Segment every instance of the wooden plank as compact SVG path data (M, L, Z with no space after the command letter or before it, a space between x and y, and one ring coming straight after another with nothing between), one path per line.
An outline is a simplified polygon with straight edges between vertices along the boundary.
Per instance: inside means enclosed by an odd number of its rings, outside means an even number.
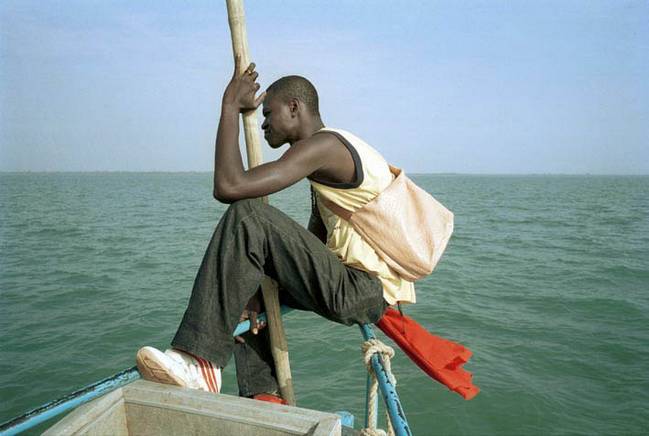
M291 405L296 405L295 395L293 391L289 360L287 343L281 318L277 287L267 277L262 283L262 292L268 316L268 327L270 331L272 352L276 367L276 372L282 397ZM250 63L250 58L246 30L243 0L226 0L232 42L233 54L241 56L240 69L237 73L241 75ZM261 147L258 128L257 115L256 110L242 114L249 169L262 163ZM263 201L267 203L268 199L264 197Z

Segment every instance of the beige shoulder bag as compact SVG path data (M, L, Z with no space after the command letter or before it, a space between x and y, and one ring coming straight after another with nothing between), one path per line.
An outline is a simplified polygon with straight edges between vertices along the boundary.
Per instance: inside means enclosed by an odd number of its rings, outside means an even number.
M337 215L351 224L355 230L399 276L408 281L416 281L430 274L436 265L445 249L453 230L453 214L429 194L411 181L401 169L389 166L395 178L389 186L372 200L354 212L345 209L329 200L319 196L325 206Z

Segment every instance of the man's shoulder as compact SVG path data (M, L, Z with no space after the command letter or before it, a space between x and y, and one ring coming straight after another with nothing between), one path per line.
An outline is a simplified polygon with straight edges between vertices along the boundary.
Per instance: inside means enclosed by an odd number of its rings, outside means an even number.
M343 150L351 150L352 154L357 153L363 155L375 155L383 159L381 153L355 134L343 129L333 128L326 127L316 132L311 136L295 143L293 147L308 149L312 152L321 153L328 153Z
M295 143L294 146L297 145L303 147L307 146L312 147L316 147L325 149L339 145L341 142L340 133L336 130L321 129L317 131L309 137L301 140Z
M331 134L314 134L311 136L297 141L290 147L286 151L282 157L284 159L291 157L294 157L300 159L313 159L324 162L340 145L340 140Z
M330 135L321 135L324 136L335 137L341 143L348 147L350 146L355 149L359 153L365 155L367 154L380 156L383 159L382 153L363 139L355 134L347 130L328 127L317 132L328 133Z

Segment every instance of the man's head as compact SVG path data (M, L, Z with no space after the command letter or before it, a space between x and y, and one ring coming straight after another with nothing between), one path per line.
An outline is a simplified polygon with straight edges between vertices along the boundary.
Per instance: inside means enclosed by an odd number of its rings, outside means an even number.
M303 77L294 75L280 78L268 87L263 106L264 121L262 127L266 139L271 147L276 148L287 142L292 142L298 139L304 128L316 123L320 123L319 105L317 92L313 84Z

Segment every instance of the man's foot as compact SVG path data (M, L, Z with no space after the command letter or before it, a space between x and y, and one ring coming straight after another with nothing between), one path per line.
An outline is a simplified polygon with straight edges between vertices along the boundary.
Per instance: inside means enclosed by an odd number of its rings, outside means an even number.
M147 346L138 351L136 359L138 368L143 378L150 381L218 393L221 388L221 370L208 360L177 349L168 349L164 353L155 348Z

